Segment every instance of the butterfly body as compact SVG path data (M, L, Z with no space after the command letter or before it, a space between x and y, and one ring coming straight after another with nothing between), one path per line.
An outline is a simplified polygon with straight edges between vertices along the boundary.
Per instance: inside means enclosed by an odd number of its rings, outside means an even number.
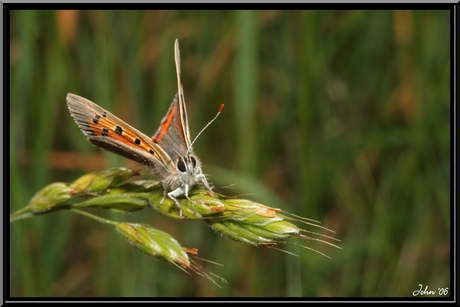
M188 194L191 188L201 182L212 194L212 190L205 176L202 172L200 161L193 152L189 129L188 122L180 76L179 51L177 39L175 47L176 61L176 68L178 79L178 91L166 115L163 119L155 135L151 138L136 129L106 110L89 100L74 94L67 94L67 102L70 112L78 126L92 144L101 148L137 162L147 167L161 183L164 189L164 197L161 204L167 196L173 200L180 210L180 216L182 216L182 210L176 198L184 195L189 199Z

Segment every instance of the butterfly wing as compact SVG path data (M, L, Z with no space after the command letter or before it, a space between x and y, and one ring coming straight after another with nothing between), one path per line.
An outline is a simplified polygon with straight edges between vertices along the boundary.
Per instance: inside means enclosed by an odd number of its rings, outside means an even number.
M190 154L190 148L191 144L189 128L184 96L181 82L180 71L180 56L178 40L176 38L175 45L175 57L176 69L178 84L178 91L166 115L163 119L159 128L152 139L154 143L158 143L169 155L171 157L179 155L181 156L185 156L188 150Z
M69 93L67 96L67 102L70 112L78 126L87 137L91 143L106 150L122 156L147 166L155 168L162 164L166 169L175 170L174 165L166 152L157 144L156 144L147 136L96 104L91 101L80 96Z
M159 144L171 157L180 155L184 157L190 144L190 138L188 135L188 130L187 117L186 113L180 111L182 107L185 111L185 105L181 106L178 95L176 95L166 115L162 120L160 126L152 139L153 142Z

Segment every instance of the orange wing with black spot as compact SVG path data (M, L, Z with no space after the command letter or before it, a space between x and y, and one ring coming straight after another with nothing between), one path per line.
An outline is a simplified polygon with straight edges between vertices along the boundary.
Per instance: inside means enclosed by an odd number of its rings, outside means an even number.
M178 91L166 115L163 119L156 133L152 138L153 141L161 146L171 157L179 155L183 157L187 154L191 152L191 144L185 100L181 80L180 52L178 40L176 38L175 45L175 58L178 87Z
M101 148L137 162L150 167L158 166L158 162L171 171L176 169L167 153L159 145L154 143L149 137L123 121L111 113L89 100L77 95L69 93L67 96L67 103L71 114L78 126L87 137L91 143Z

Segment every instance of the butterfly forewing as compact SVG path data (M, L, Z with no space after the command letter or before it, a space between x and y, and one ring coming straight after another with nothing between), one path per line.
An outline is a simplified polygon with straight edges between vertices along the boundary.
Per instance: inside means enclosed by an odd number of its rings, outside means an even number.
M174 156L178 154L182 156L186 154L188 148L187 145L187 136L185 132L186 129L183 128L184 122L183 117L180 111L181 109L178 99L178 95L176 95L166 115L161 122L161 124L154 136L152 137L153 142L159 144L170 156Z
M178 84L178 91L166 115L163 119L159 128L153 137L152 140L160 145L170 156L174 156L178 154L183 157L190 151L191 142L186 109L180 74L181 73L180 64L180 54L178 41L176 39L175 46L175 57L176 69Z
M114 153L148 166L153 166L159 162L166 166L171 166L172 162L167 153L163 151L161 147L151 141L149 137L126 123L117 117L89 100L74 94L67 94L68 107L78 126L84 133L92 144Z
M186 109L185 105L185 101L182 83L181 82L181 71L179 41L176 39L174 47L175 55L176 72L178 85L178 94L177 92L179 103L179 112L182 123L181 124L182 132L184 136L184 141L186 142L187 150L191 145L189 128Z

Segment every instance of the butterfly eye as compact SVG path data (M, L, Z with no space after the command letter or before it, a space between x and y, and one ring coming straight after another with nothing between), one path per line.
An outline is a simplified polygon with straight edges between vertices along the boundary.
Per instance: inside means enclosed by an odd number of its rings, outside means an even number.
M191 158L190 157L193 167L196 167L196 160L192 155Z
M182 158L180 158L177 163L177 169L178 167L179 171L184 172L186 171L186 167L184 162Z

